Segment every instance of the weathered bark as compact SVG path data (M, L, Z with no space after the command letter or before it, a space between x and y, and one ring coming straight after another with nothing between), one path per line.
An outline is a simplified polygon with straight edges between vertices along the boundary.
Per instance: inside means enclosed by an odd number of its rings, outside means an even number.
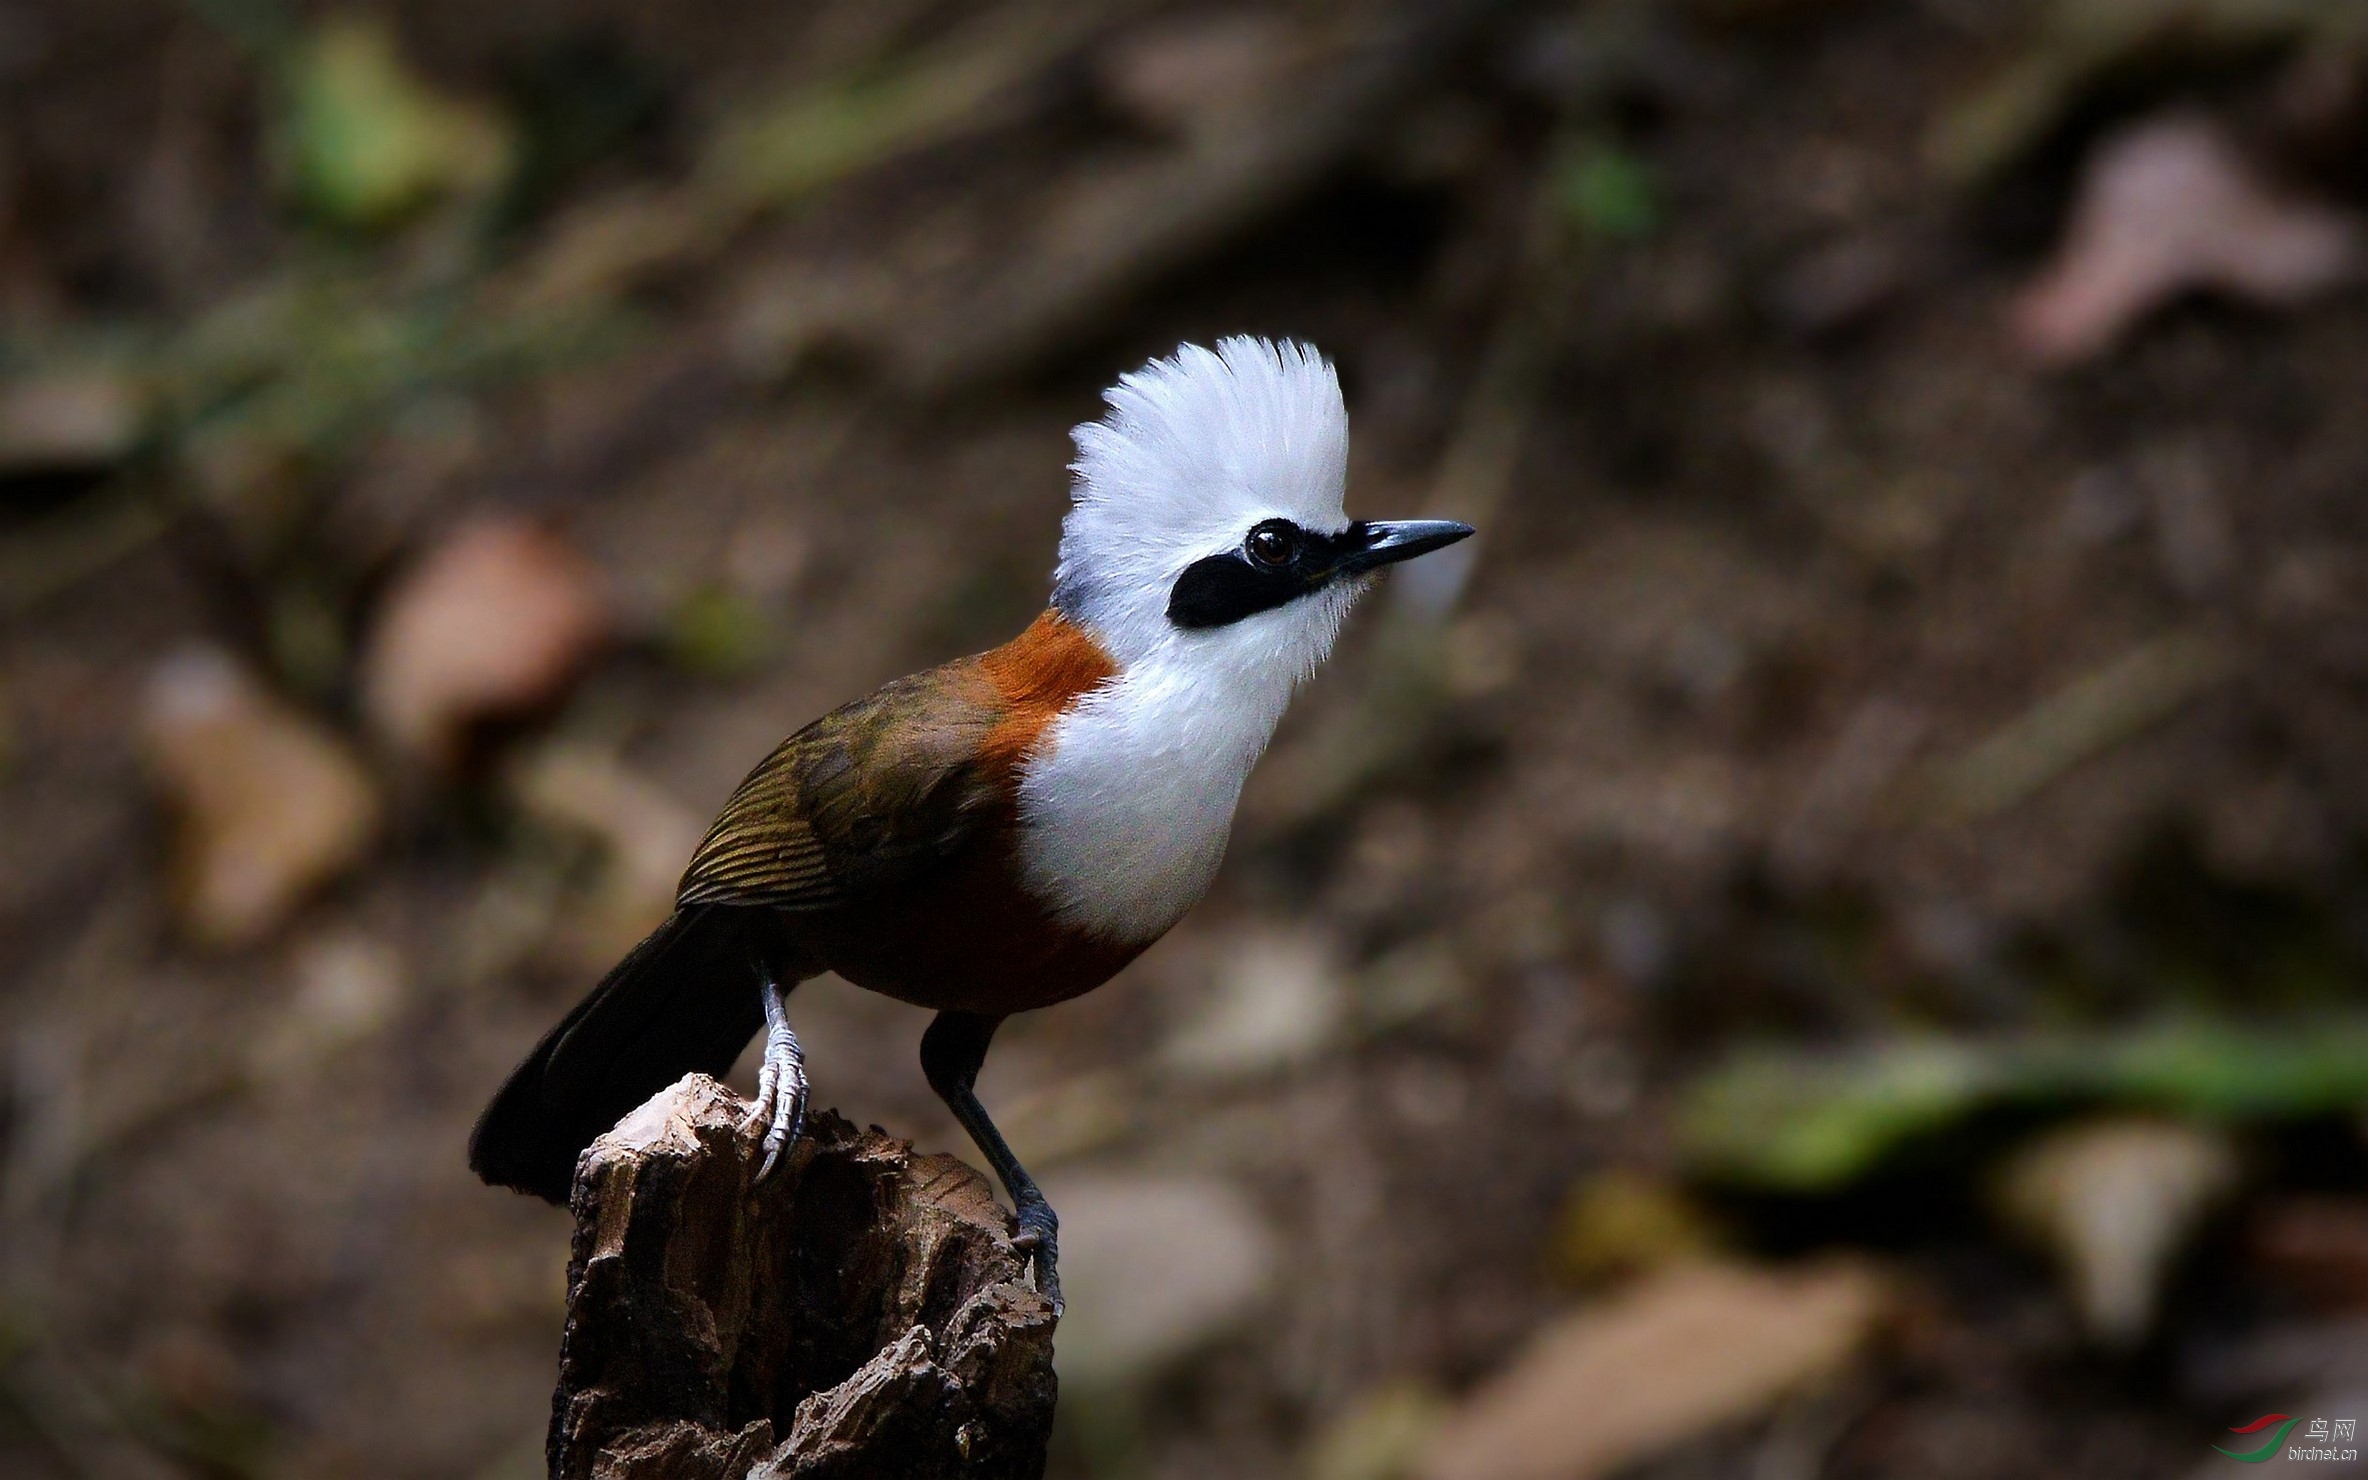
M914 1156L910 1146L823 1112L769 1180L752 1186L759 1159L754 1139L738 1132L744 1103L712 1078L692 1074L652 1099L592 1146L576 1175L568 1311L547 1457L556 1480L779 1480L795 1477L1038 1477L1055 1404L1051 1310L1029 1287L1009 1222L981 1175L949 1156Z

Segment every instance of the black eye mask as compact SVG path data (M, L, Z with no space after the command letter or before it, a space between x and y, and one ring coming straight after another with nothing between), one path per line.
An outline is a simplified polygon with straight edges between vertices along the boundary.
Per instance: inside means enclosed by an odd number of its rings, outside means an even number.
M1201 559L1184 569L1173 585L1166 613L1172 624L1189 631L1223 627L1257 613L1277 608L1345 579L1449 545L1472 534L1471 527L1451 521L1360 521L1332 534L1313 532L1285 519L1269 519L1254 527L1235 550Z
M1236 549L1193 562L1175 580L1167 609L1169 620L1182 629L1195 630L1221 627L1314 593L1328 583L1341 555L1356 547L1352 540L1356 527L1335 535L1316 534L1287 520L1270 519L1253 528Z

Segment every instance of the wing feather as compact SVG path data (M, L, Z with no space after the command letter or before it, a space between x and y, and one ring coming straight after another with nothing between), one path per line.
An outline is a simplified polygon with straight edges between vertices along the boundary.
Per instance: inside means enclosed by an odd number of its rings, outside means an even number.
M681 881L677 905L720 904L764 906L789 912L843 908L951 857L993 811L997 791L979 763L981 748L1006 706L972 660L906 678L824 716L783 742L741 783L696 851Z

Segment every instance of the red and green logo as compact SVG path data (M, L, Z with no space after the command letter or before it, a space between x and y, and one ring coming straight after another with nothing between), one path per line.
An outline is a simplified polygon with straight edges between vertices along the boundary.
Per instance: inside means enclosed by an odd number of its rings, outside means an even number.
M2216 1452L2243 1463L2254 1464L2264 1463L2277 1454L2287 1434L2301 1419L2273 1412L2245 1425L2231 1429L2232 1433L2243 1435L2255 1434L2275 1426L2266 1441L2256 1448L2240 1452L2214 1445Z

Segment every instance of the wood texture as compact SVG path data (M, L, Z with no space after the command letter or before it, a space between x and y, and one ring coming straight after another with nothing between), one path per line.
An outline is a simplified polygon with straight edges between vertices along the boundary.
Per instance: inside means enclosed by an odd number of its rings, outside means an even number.
M909 1145L821 1112L786 1165L754 1188L755 1142L737 1131L745 1104L712 1078L687 1075L593 1144L576 1179L568 1315L548 1453L551 1474L564 1480L784 1480L794 1477L1032 1477L1041 1475L1056 1391L1051 1365L1054 1320L1010 1246L1011 1226L980 1175L951 1157L913 1155Z

